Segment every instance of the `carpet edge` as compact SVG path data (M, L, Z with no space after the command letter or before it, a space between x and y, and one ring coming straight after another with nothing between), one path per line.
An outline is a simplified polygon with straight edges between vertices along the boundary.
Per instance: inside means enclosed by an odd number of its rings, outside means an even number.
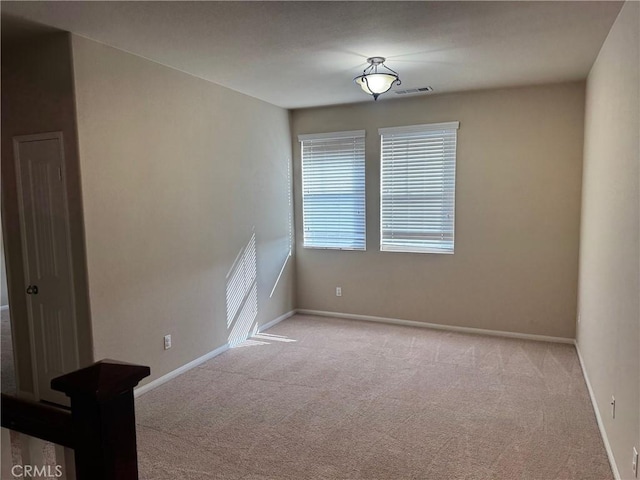
M599 431L604 444L608 459L615 479L618 480L622 480L608 437L598 406L585 366L577 340L574 342L575 347L584 379L586 384L590 399L595 415Z
M229 344L226 343L221 346L194 360L160 377L153 381L134 389L134 398L137 398L182 374L219 355L229 349ZM295 314L297 310L292 310L270 321L263 325L258 327L258 331L262 332L272 327Z
M306 309L297 309L296 313L321 316L359 320L390 324L451 331L455 332L494 336L557 343L561 343L575 345L575 339L571 338L550 336L513 332L466 327L422 322L392 318L334 312Z

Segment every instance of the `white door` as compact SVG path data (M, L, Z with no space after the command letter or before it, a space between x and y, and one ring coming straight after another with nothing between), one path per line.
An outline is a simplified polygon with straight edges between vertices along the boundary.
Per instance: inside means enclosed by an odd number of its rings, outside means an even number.
M62 132L49 133L14 137L14 152L16 165L24 266L26 283L24 287L27 300L36 391L36 396L40 399L68 405L68 400L64 394L50 390L50 379L79 368L71 260L71 253L66 188L64 177L64 156Z

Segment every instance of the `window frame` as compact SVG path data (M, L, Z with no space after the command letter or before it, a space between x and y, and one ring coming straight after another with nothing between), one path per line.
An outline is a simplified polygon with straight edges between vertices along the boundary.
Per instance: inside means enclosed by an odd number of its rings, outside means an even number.
M301 186L302 208L302 245L304 249L325 250L366 251L367 243L366 206L367 201L366 186L366 130L355 130L351 131L346 131L310 134L301 134L297 136L300 143L301 167ZM341 139L350 139L362 141L361 173L362 179L362 209L361 218L363 227L362 234L361 245L349 246L341 246L329 245L307 244L307 221L305 213L305 157L304 152L305 146L304 142L317 140L322 141L338 140Z
M377 131L380 136L380 200L379 209L380 231L380 251L393 253L450 254L455 254L455 233L456 207L455 203L456 195L457 142L457 131L459 127L459 121L449 122L381 128ZM452 170L450 179L443 179L442 183L443 187L450 182L453 186L451 197L451 206L450 211L453 218L451 222L451 233L450 248L445 247L441 248L416 245L396 245L385 243L383 214L385 205L385 168L390 168L385 161L385 136L400 135L408 135L424 133L426 138L430 135L426 132L443 131L443 143L447 137L453 136L453 146L452 153L442 156L442 158L452 157ZM442 169L446 170L444 164Z

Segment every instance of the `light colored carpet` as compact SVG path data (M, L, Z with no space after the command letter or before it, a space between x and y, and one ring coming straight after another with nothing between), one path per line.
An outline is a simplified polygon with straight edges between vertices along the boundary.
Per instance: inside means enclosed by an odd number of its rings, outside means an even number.
M1 367L0 378L0 384L2 393L13 394L16 390L14 362L9 309L0 311L0 363Z
M142 480L213 479L411 479L608 480L613 478L573 345L566 345L481 336L346 320L296 315L239 348L232 349L137 399L138 442L140 474Z

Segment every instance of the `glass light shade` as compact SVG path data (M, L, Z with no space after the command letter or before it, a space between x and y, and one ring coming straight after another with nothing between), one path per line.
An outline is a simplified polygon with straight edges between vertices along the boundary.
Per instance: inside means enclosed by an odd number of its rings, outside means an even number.
M362 90L371 95L384 93L388 91L397 79L394 75L382 73L371 73L373 74L363 75L357 78L356 82L361 86Z

